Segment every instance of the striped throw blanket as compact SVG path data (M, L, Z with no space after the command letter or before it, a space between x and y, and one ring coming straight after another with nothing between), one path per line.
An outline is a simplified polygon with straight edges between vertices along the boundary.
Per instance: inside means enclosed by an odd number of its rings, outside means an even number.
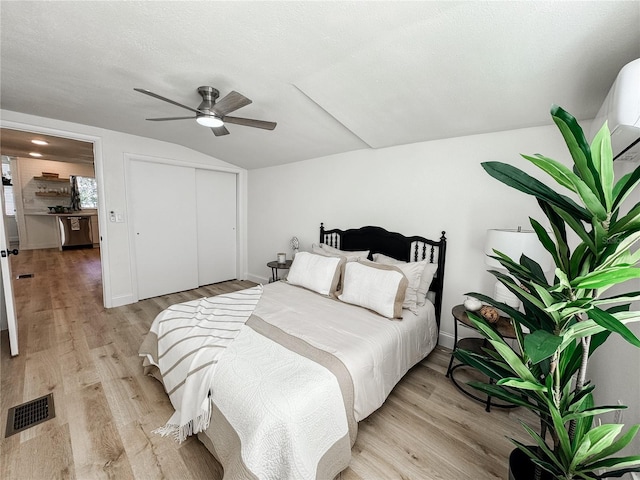
M248 289L174 305L165 310L158 315L151 326L150 333L141 348L140 355L147 358L151 364L156 365L160 370L165 387L175 411L165 426L153 431L162 435L172 435L181 443L187 436L203 431L208 427L211 416L211 391L213 387L213 378L218 361L226 348L238 334L254 310L262 294L262 285ZM157 350L153 345L157 341Z

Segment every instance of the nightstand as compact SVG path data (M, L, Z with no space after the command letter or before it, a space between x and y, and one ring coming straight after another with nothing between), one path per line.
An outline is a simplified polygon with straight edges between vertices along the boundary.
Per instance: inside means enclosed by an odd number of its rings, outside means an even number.
M271 268L272 272L272 278L269 283L279 280L278 275L278 270L288 270L292 264L292 260L287 260L283 263L280 263L276 260L267 263L267 266Z
M482 393L474 390L471 386L465 385L466 389L457 381L454 374L457 369L464 368L472 369L473 367L463 363L454 364L454 355L457 349L469 350L481 355L486 355L483 349L492 349L491 344L484 338L479 338L471 337L458 339L458 325L478 331L467 315L467 311L463 305L458 305L452 308L452 314L454 318L454 347L446 375L459 390L466 395L482 403L486 404L486 411L489 412L492 406L503 408L512 408L516 405L501 403L497 403L492 400L491 396L481 397ZM507 339L512 339L516 338L514 329L508 317L500 317L498 321L493 326L499 335Z

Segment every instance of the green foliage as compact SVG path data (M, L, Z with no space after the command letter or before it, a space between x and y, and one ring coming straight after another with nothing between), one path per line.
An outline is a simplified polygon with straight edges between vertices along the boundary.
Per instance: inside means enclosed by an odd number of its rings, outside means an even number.
M617 334L636 347L640 347L640 341L625 324L640 320L640 312L629 312L629 303L640 298L640 292L630 292L607 298L602 295L611 287L640 277L640 248L633 252L640 237L640 202L621 217L620 206L640 182L640 167L615 182L609 129L605 124L589 146L576 119L558 106L553 106L550 113L563 136L574 163L573 169L543 155L523 156L568 192L571 197L559 193L514 166L498 162L488 162L481 164L487 173L504 184L535 197L550 226L549 232L535 219L529 220L540 242L553 258L556 267L553 282L549 283L539 265L525 255L516 260L496 251L494 257L510 273L490 272L507 288L522 301L523 312L478 293L468 294L500 309L510 316L516 332L516 349L506 343L484 319L474 314L469 315L478 329L489 341L494 350L483 356L464 351L455 352L459 359L477 368L491 378L496 384L472 383L474 387L496 398L528 408L537 414L548 431L544 438L524 424L538 449L534 449L513 441L540 468L563 480L617 477L627 472L640 471L640 455L621 457L614 456L631 442L640 428L638 424L623 432L623 425L609 424L594 426L594 416L625 407L597 407L593 405L592 386L586 382L586 367L589 357L613 334ZM568 229L576 234L580 243L572 250L567 239Z

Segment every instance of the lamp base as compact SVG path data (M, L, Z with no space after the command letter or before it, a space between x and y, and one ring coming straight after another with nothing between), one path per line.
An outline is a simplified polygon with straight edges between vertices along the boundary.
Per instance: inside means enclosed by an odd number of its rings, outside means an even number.
M517 310L520 308L521 304L520 300L499 281L494 285L494 294L493 298L498 301L504 303Z

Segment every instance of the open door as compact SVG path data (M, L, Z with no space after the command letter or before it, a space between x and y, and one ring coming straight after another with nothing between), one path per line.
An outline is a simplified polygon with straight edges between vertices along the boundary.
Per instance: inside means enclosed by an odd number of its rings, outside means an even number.
M4 187L0 184L0 211L2 214L2 220L0 223L0 265L6 310L10 347L10 352L12 356L18 355L18 332L15 308L15 303L12 284L12 276L9 255L13 254L18 255L18 249L10 249L7 235L4 194Z

